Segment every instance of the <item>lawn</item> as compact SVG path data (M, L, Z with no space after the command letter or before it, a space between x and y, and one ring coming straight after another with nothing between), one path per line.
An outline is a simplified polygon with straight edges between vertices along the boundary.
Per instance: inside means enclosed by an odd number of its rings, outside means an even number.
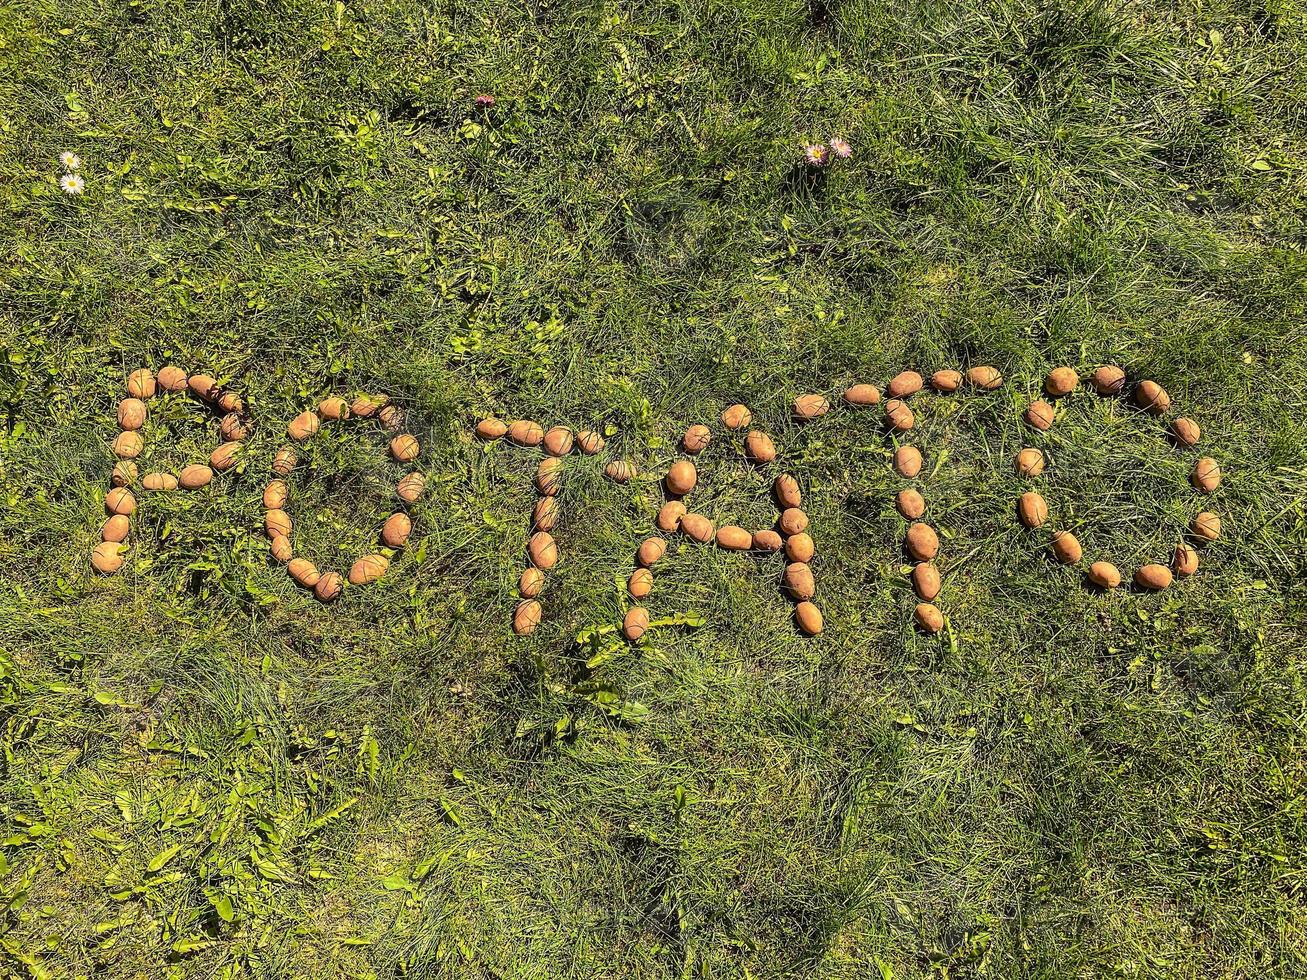
M0 9L0 822L0 976L24 978L1275 978L1307 975L1307 155L1307 10L1295 1L678 0L634 2L12 0ZM422 444L412 536L380 581L321 604L271 555L260 497L289 421L325 397L387 394ZM93 572L128 373L175 364L243 394L252 431L236 466L199 491L141 492L121 572ZM634 553L663 500L659 483L693 422L713 427L691 500L713 522L761 529L775 519L769 480L783 470L802 485L824 631L803 636L780 589L783 560L671 538L647 605L656 625L638 645L618 640ZM378 424L324 424L289 482L296 551L340 570L374 547L400 473ZM472 435L486 416L602 432L604 452L567 457L542 623L527 637L512 631L540 453ZM1225 475L1201 500L1163 422L1080 384L1045 435L1020 420L1051 368L1109 365L1164 386ZM909 442L925 454L918 486L941 540L943 631L917 629L890 453ZM1165 562L1200 505L1223 521L1196 574L1158 592L1087 587L1088 561ZM912 432L886 433L884 404L858 412L839 403L848 385L981 365L1002 371L1001 388L912 395ZM180 393L152 401L140 471L203 461L218 442L216 415ZM1033 484L1086 548L1084 563L1064 567L1015 516L1016 497ZM754 467L718 416L740 401L776 442L778 461ZM1011 465L1022 446L1041 447L1050 465L1032 484ZM809 166L803 148L845 138L853 155ZM791 411L805 392L836 405L805 425ZM604 477L615 458L634 464L630 483Z

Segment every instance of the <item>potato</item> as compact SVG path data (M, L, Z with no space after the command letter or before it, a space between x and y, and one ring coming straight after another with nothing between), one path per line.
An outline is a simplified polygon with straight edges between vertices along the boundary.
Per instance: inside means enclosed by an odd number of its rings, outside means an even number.
M350 405L350 413L354 416L365 418L372 417L390 402L389 396L382 394L360 394L353 399Z
M533 510L532 526L533 530L546 531L552 531L556 525L560 515L560 508L556 497L546 496L537 500Z
M322 418L330 420L342 420L348 418L350 413L348 404L345 399L337 396L331 396L320 400L316 413Z
M527 599L518 603L514 611L513 620L513 631L520 636L530 635L539 625L542 618L542 607L539 601L532 599Z
M1050 544L1051 551L1056 559L1063 564L1074 564L1080 561L1083 553L1081 545L1075 535L1068 531L1059 531L1054 534Z
M130 529L130 524L128 516L120 514L114 514L107 518L101 530L101 540L107 542L119 543L127 539Z
M549 532L539 531L532 534L528 541L527 551L529 559L534 566L542 570L549 570L557 565L559 558L559 550L556 542Z
M136 431L143 427L147 413L147 408L145 402L137 398L127 398L120 401L117 410L117 421L121 429L128 431Z
M656 525L658 529L666 533L672 533L679 530L681 520L687 512L686 506L681 501L669 501L660 508L656 520Z
M390 453L395 460L401 462L410 462L417 458L420 453L420 443L412 434L403 433L393 437L390 441L389 446Z
M745 405L736 403L726 408L721 415L722 422L728 429L737 430L747 427L752 421L752 413Z
M179 483L182 488L192 490L203 488L209 484L213 476L213 471L207 466L199 464L193 464L185 467L179 472Z
M1045 469L1046 461L1042 452L1035 448L1028 447L1021 450L1017 455L1015 462L1015 467L1018 474L1031 478L1039 476Z
M138 431L123 431L115 439L112 446L114 454L121 459L133 459L140 455L144 448L144 440Z
M546 576L541 570L528 565L520 575L518 586L519 595L524 598L535 598L542 592L546 581Z
M1103 589L1113 589L1119 586L1122 580L1120 572L1113 564L1103 561L1091 563L1086 576L1092 584Z
M343 590L343 579L339 573L329 571L321 574L314 587L315 597L321 602L326 603L331 602L338 598Z
M239 413L232 412L224 415L219 424L219 430L223 439L229 441L241 441L247 438L251 432L251 427Z
M398 432L403 429L405 422L405 415L399 406L392 403L381 408L377 414L378 420L384 429L393 432Z
M910 446L901 446L893 453L893 464L897 473L904 478L914 478L919 475L923 465L922 455L916 447Z
M284 536L290 537L293 529L293 521L285 510L276 508L266 510L264 521L265 532L269 537Z
M139 469L135 463L128 460L116 462L111 473L111 485L116 487L130 485L135 482L139 473Z
M1214 491L1220 486L1222 479L1221 469L1217 461L1210 457L1202 457L1197 461L1191 474L1191 482L1200 492L1209 493Z
M752 534L740 526L732 525L724 525L717 530L716 537L716 543L722 550L739 551L749 550L752 546Z
M649 627L649 615L646 609L639 607L633 607L626 612L623 621L623 634L629 642L635 643L646 633Z
M281 476L288 476L298 464L298 455L291 447L282 447L275 455L271 468L273 472Z
M633 598L641 599L650 595L652 591L654 582L652 573L647 568L638 568L629 576L627 585L628 591Z
M203 374L197 374L188 377L187 386L192 393L207 402L215 402L219 396L219 386L213 377Z
M547 457L538 464L534 482L537 491L541 494L547 496L556 496L561 489L564 465L561 459L554 457Z
M1201 436L1201 430L1198 423L1186 417L1177 417L1172 421L1171 432L1175 441L1181 445L1190 447L1196 444Z
M778 532L769 529L752 532L752 548L757 551L767 553L779 552L783 548L784 541Z
M284 480L274 479L268 483L263 492L262 502L264 509L283 509L288 499L288 485Z
M287 571L297 584L305 588L313 588L321 578L320 572L313 563L303 558L292 558L287 565Z
M132 372L128 377L126 386L129 396L138 399L150 399L156 394L156 382L153 374L149 369L143 368Z
M181 391L187 388L187 376L185 371L178 367L169 365L162 368L158 373L157 380L159 387L171 392Z
M772 440L767 434L753 429L747 434L745 442L745 450L748 457L755 463L761 464L773 461L777 454L775 446Z
M815 580L810 566L806 563L796 562L787 565L782 578L784 587L790 596L797 601L810 600L815 594Z
M91 561L95 570L103 574L113 574L120 570L125 562L122 556L123 547L120 543L111 541L103 541L96 545L92 552Z
M1172 572L1167 566L1159 564L1146 564L1135 571L1134 580L1135 585L1141 588L1156 591L1165 589L1171 585L1173 578Z
M350 584L355 585L369 584L381 578L389 568L389 561L385 556L378 554L370 554L362 557L353 563L348 574L348 580Z
M1079 378L1075 370L1069 367L1064 366L1055 368L1047 375L1044 385L1045 392L1050 396L1055 398L1065 396L1071 392L1078 386Z
M1047 431L1053 424L1055 417L1055 410L1052 405L1042 400L1036 400L1029 405L1025 411L1024 416L1025 421L1034 428L1040 431Z
M390 515L383 525L381 533L381 540L387 547L395 549L404 547L412 531L412 522L408 515L402 512L397 512Z
M245 406L243 400L238 394L230 391L223 391L218 395L217 402L218 408L225 413L243 413Z
M801 506L802 496L800 486L795 478L788 474L782 474L777 476L773 482L773 494L779 506L783 509Z
M106 510L111 514L129 516L136 510L137 502L130 490L125 487L113 488L106 494L105 503Z
M806 394L796 398L793 408L793 413L796 419L803 421L814 419L828 413L830 406L829 401L824 397L818 394Z
M1124 389L1126 377L1124 370L1114 365L1106 365L1095 370L1091 378L1095 391L1101 396L1116 396L1121 394Z
M475 427L475 434L484 441L494 441L500 439L508 432L509 426L498 418L489 417L479 421Z
M410 504L416 501L423 495L426 483L426 478L423 474L415 472L407 474L399 480L396 486L396 494L403 501Z
M904 398L921 390L923 386L923 378L919 373L911 370L905 370L894 377L889 383L886 390L887 396L891 398Z
M608 463L604 471L605 475L614 482L621 484L628 483L635 475L635 466L626 460L615 460Z
M296 417L287 427L287 433L290 438L296 441L305 441L318 431L320 423L318 416L314 412L305 411Z
M931 385L936 391L948 393L956 391L961 385L963 379L960 372L946 369L934 372L931 377Z
M842 397L846 404L855 407L865 407L878 404L880 400L880 393L873 385L864 383L854 385L845 390Z
M809 563L815 555L815 544L811 536L805 532L800 532L787 538L784 546L787 559L792 562ZM718 533L719 544L726 528L722 528Z
M651 537L644 540L640 545L637 551L637 563L645 568L650 567L663 557L666 551L667 545L662 538Z
M923 562L914 567L911 574L911 579L914 590L920 600L929 602L935 599L941 590L942 584L940 574L936 565L930 562Z
M917 491L913 489L903 489L896 496L896 506L901 516L909 520L916 520L924 515L926 508L924 497Z
M508 438L517 445L527 447L539 446L543 442L544 430L538 423L528 420L517 420L510 424L507 431Z
M288 563L293 556L293 548L290 538L284 535L275 535L270 540L270 549L274 558L283 563Z
M995 390L1000 387L1003 379L1001 373L992 366L976 366L968 370L967 379L974 386L986 390Z
M934 605L923 601L915 607L914 614L915 621L924 632L931 634L935 634L941 631L944 625L943 613Z
M886 421L889 428L894 431L901 432L911 430L915 423L914 414L905 402L894 398L886 403Z
M572 451L574 444L574 438L570 429L564 426L554 426L547 431L543 438L543 448L548 455L556 457L566 456Z
M692 512L686 514L681 520L681 531L694 540L701 543L707 543L712 541L715 535L715 529L713 523L702 515Z
M1038 528L1044 524L1048 516L1048 506L1040 494L1031 491L1022 494L1018 502L1018 516L1021 523L1028 528Z
M781 533L787 536L800 533L806 530L809 524L809 518L803 510L797 507L790 507L783 510L779 518L778 527Z
M712 436L708 426L701 424L694 424L689 427L684 434L681 442L683 451L694 456L702 451L710 444Z
M594 455L600 452L605 446L605 441L600 433L592 430L583 430L577 433L576 442L581 452L587 455Z
M1181 542L1176 545L1171 566L1176 577L1184 578L1195 573L1199 567L1200 559L1198 552L1186 543Z
M1195 538L1207 542L1217 541L1221 533L1221 519L1215 512L1203 511L1196 516L1191 525L1191 530Z
M177 489L180 483L177 477L169 473L161 472L155 472L146 475L143 479L142 484L145 489L153 491L169 491Z
M233 441L223 443L212 452L210 458L210 465L215 471L223 472L230 469L236 464L242 446L240 442Z
M820 634L823 628L823 617L818 607L809 601L801 601L796 605L794 614L796 622L801 631L807 635L812 636Z
M1171 402L1169 394L1160 385L1150 380L1144 380L1139 383L1134 393L1134 401L1138 407L1154 415L1162 415L1169 409Z
M905 538L905 547L909 555L917 561L929 561L936 557L939 551L939 540L935 531L930 525L923 522L914 522L909 528Z
M669 469L664 480L665 489L669 495L680 497L689 493L695 486L697 482L697 471L693 463L687 460L677 460Z

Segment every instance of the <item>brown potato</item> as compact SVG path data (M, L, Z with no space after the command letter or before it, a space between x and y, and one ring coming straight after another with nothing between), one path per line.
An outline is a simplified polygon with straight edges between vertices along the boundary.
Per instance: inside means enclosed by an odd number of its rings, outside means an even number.
M1146 564L1135 571L1134 582L1140 588L1157 591L1165 589L1171 585L1173 578L1172 572L1167 566L1159 564Z
M665 533L673 533L679 529L681 520L687 512L686 506L681 501L669 501L660 508L656 520L656 526Z
M737 430L747 427L752 421L752 413L745 405L736 403L726 408L721 415L722 422L728 429Z
M941 577L937 566L930 562L923 562L914 567L911 574L911 578L914 590L919 599L927 602L932 601L938 596L942 586Z
M403 433L393 437L390 441L389 446L390 453L395 460L401 462L410 462L417 458L420 453L420 443L412 434Z
M1184 578L1195 573L1199 567L1200 559L1198 552L1186 543L1181 542L1176 545L1171 566L1176 577Z
M752 532L752 548L757 551L767 553L773 553L778 552L782 549L784 542L779 533L770 529Z
M192 490L203 488L209 484L213 476L213 471L207 466L199 464L193 464L185 467L179 472L179 483L182 488Z
M740 526L732 525L724 525L717 530L716 537L716 542L722 550L740 551L749 550L752 546L752 534Z
M423 495L426 483L426 478L423 474L415 472L407 474L399 480L396 486L396 493L399 498L407 503L413 503Z
M129 460L124 460L115 463L111 475L111 485L116 487L130 485L136 481L139 471L137 465Z
M251 427L239 413L232 412L224 415L220 421L219 430L223 439L229 441L241 441L247 438L251 432Z
M893 453L893 464L896 471L902 477L911 479L919 475L923 465L922 454L915 446L901 446Z
M265 509L283 509L288 499L288 485L284 480L274 479L267 484L262 495L262 504Z
M538 492L546 496L554 496L558 494L562 485L564 463L561 459L554 457L547 457L538 464L534 482Z
M381 540L388 547L395 549L404 547L412 531L412 522L408 515L402 512L395 512L384 522L381 534Z
M967 379L974 386L984 390L995 390L1001 386L1003 378L1000 372L992 366L977 366L967 370Z
M1063 564L1075 564L1081 560L1083 553L1081 545L1075 535L1068 531L1057 531L1050 542L1050 547L1055 558Z
M350 405L350 411L352 415L364 418L371 417L390 402L389 396L373 394L360 394L353 399Z
M810 600L815 594L815 580L809 564L800 562L795 562L787 565L783 574L783 585L790 596L796 600Z
M144 440L138 431L122 431L115 439L113 443L113 452L119 459L133 459L140 455L144 448Z
M101 530L101 540L107 542L119 543L127 539L130 529L130 524L128 516L120 514L114 514L107 518Z
M829 401L824 397L818 394L806 394L796 398L793 408L793 413L796 419L803 421L814 419L828 413L830 406Z
M789 537L785 542L785 551L787 559L792 562L807 563L811 562L815 554L815 543L811 536L805 532L800 532ZM719 543L723 532L727 529L723 528L718 533Z
M105 502L106 509L110 514L130 516L136 510L137 502L130 490L125 487L112 488L106 495Z
M1087 577L1093 585L1103 589L1113 589L1119 586L1122 580L1120 572L1113 564L1103 561L1091 563L1087 573Z
M818 606L807 600L799 602L796 606L794 614L796 622L801 631L807 635L812 636L820 634L823 628L823 618Z
M1123 369L1114 365L1107 365L1097 368L1092 376L1092 382L1096 392L1101 396L1116 396L1121 394L1125 388L1126 375Z
M759 464L770 462L776 458L777 452L773 441L767 434L757 430L752 430L747 434L745 442L745 451L750 460Z
M169 491L177 489L180 481L173 474L162 472L155 472L146 475L141 482L144 489L155 491Z
M117 410L117 421L121 429L128 431L135 431L141 429L146 419L147 409L145 402L138 398L127 398L120 401Z
M476 436L485 441L495 441L504 436L509 430L509 426L498 418L489 417L479 421L475 428Z
M1191 483L1199 490L1205 493L1210 493L1214 491L1220 486L1222 479L1221 469L1217 461L1210 457L1202 457L1197 461L1191 474Z
M517 420L510 424L507 430L508 438L519 446L532 447L538 446L543 442L544 430L538 423L528 420Z
M215 471L223 472L232 468L237 462L242 446L240 442L233 441L223 443L212 452L210 458L210 465Z
M908 405L902 400L894 399L886 402L886 423L892 431L901 432L911 430L915 424L915 417Z
M1028 491L1021 496L1018 502L1018 516L1021 523L1028 528L1037 528L1043 525L1048 517L1048 507L1041 495L1032 491Z
M290 536L293 529L293 521L285 510L275 508L266 510L264 522L265 532L270 538L278 536Z
M928 561L934 559L939 551L939 540L935 531L930 525L923 522L917 522L910 525L905 538L905 546L908 553L912 558L918 561Z
M591 430L584 430L577 433L576 442L581 452L587 455L595 455L605 447L605 441L599 432Z
M1201 436L1201 430L1198 423L1186 417L1176 417L1171 424L1171 432L1175 441L1181 445L1190 447L1196 444Z
M305 441L318 431L320 423L318 416L314 412L305 411L296 417L287 427L287 433L290 438L297 441Z
M244 411L244 403L241 397L236 393L229 391L224 391L219 394L217 401L218 407L225 413L240 413Z
M113 574L120 570L125 562L122 556L123 547L120 543L111 541L103 541L96 545L92 552L91 561L94 569L102 574Z
M381 408L377 415L378 420L387 431L398 432L404 427L405 416L402 410L396 405L392 403Z
M937 392L953 392L960 388L963 379L960 372L946 369L934 372L931 377L931 385Z
M695 455L703 451L710 444L712 436L708 426L701 424L694 424L687 429L682 438L682 450L689 454Z
M695 486L697 482L697 471L693 463L687 460L679 460L673 463L665 477L664 484L668 494L679 497L688 494Z
M141 368L131 373L128 378L126 387L129 395L137 399L148 399L154 396L156 392L156 383L154 375L149 369Z
M802 499L802 494L800 486L796 479L788 474L782 474L777 476L773 482L773 495L781 508L800 507Z
M543 438L543 449L549 456L560 457L570 454L574 445L574 438L570 429L564 426L554 426L547 431Z
M556 497L546 496L538 499L534 507L532 525L534 530L545 531L552 531L556 525L560 515L560 508Z
M1154 415L1162 415L1169 409L1171 402L1169 394L1158 384L1150 380L1144 380L1139 383L1134 393L1134 401L1138 407Z
M1208 542L1217 541L1221 536L1221 519L1215 512L1203 511L1196 516L1191 525L1191 530L1195 538Z
M878 404L880 400L880 393L873 385L864 383L854 385L845 390L842 397L846 404L855 407L865 407Z
M524 598L536 598L543 590L546 580L544 572L532 566L527 566L520 575L518 586L519 595Z
M293 556L293 548L290 538L284 535L275 535L270 540L270 549L274 558L283 563L288 563Z
M292 558L287 565L287 570L294 581L302 587L311 589L317 584L321 577L321 573L313 563L303 558Z
M1079 378L1075 370L1069 367L1062 366L1053 369L1045 379L1044 390L1050 396L1055 398L1065 396L1071 392L1078 386Z
M644 567L650 567L663 557L666 551L667 545L663 538L649 537L642 542L637 551L637 562Z
M518 603L514 611L513 620L513 631L520 636L529 635L538 627L542 619L542 607L539 601L532 599L527 599Z
M210 402L216 401L220 394L219 387L215 379L210 376L202 374L188 376L187 386L192 393L205 401Z
M925 633L935 634L941 631L944 625L944 621L942 613L934 604L923 602L915 606L914 617L917 624Z
M650 595L653 589L654 579L652 574L647 568L638 568L629 576L627 585L628 591L633 598L641 599Z
M924 515L926 508L925 498L915 489L903 489L896 496L896 506L901 516L909 520L916 520Z
M1052 405L1042 400L1036 400L1029 405L1025 411L1024 416L1026 422L1039 431L1046 431L1051 428L1055 419L1055 410Z
M1015 461L1015 467L1018 474L1031 478L1039 476L1045 469L1046 461L1042 452L1035 448L1028 447L1021 450L1018 454Z
M330 420L342 420L350 417L349 404L344 398L336 396L330 396L320 401L316 413L322 418Z
M321 574L314 587L314 595L321 602L326 603L331 602L338 598L343 590L343 577L338 573L329 571Z
M923 378L917 371L905 370L894 377L889 383L886 390L886 395L891 398L905 398L921 390L923 386Z
M175 392L184 390L187 386L187 376L185 371L178 367L172 365L168 365L159 370L157 378L158 385L166 391Z
M528 541L528 557L533 565L542 570L549 570L557 565L559 558L559 550L556 542L549 532L539 531L532 534Z
M281 476L288 476L298 463L298 455L291 447L283 447L276 453L271 468L273 472Z
M681 531L694 540L701 543L707 543L712 541L715 535L715 529L713 523L702 515L692 512L686 514L681 520Z
M806 530L809 525L809 518L801 508L791 507L782 511L778 521L778 527L781 533L787 536L800 533Z
M388 569L390 562L385 556L378 554L370 554L362 557L353 563L348 574L349 584L356 585L368 584L376 581L383 576Z
M649 627L649 615L646 609L639 607L632 607L625 615L623 621L623 634L629 642L635 643L646 633Z
M614 482L621 484L627 483L634 478L636 472L634 465L625 460L613 460L607 464L604 471L605 475Z

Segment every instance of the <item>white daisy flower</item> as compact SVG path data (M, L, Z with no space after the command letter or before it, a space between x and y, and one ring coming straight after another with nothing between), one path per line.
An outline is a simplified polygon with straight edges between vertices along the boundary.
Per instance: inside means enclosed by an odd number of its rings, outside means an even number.
M67 194L75 195L83 193L85 185L84 178L78 175L72 174L66 174L60 178L59 183L60 188Z
M81 164L80 158L77 154L67 151L60 154L59 161L66 170L76 170L80 168Z

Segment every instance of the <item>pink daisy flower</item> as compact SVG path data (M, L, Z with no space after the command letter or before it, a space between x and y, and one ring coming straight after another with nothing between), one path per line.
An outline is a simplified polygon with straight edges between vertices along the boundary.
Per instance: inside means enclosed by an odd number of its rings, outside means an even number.
M804 157L805 161L809 166L818 167L824 166L829 158L830 151L824 144L810 144L805 146L804 151Z
M835 156L841 159L849 159L853 152L850 143L846 140L840 137L835 137L830 140L830 147Z
M476 96L475 100L475 105L480 108L492 108L496 103L495 97L490 94L483 93Z

